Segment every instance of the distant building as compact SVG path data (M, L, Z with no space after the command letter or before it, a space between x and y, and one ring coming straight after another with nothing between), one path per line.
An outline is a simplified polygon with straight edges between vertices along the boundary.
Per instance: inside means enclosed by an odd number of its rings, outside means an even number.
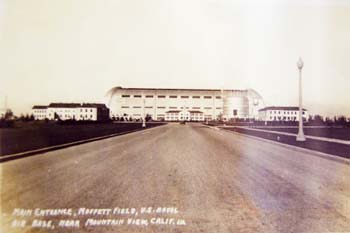
M33 115L35 120L45 120L43 119L47 118L47 108L49 107L40 105L34 105L32 108L31 114Z
M299 121L299 107L290 106L269 106L259 110L259 120L264 121ZM304 108L302 112L304 121L308 121L309 117L308 111Z
M192 110L188 110L184 109L185 110L171 110L166 112L165 115L165 121L203 121L205 120L203 112L199 111Z
M157 88L129 88L115 87L108 91L107 95L109 99L107 105L111 110L111 117L131 117L135 119L144 117L145 115L151 116L154 120L177 121L186 120L196 121L213 120L217 119L228 120L235 118L258 118L258 109L264 107L263 99L257 92L251 89L244 90L196 89L179 89Z
M78 120L77 117L77 113L76 115L77 110L81 107L81 104L77 103L51 103L47 108L47 114L46 118L50 120L60 119L61 120L74 120L72 119Z
M78 107L76 114L76 119L79 120L84 120L103 121L108 120L110 117L110 112L108 108L107 108L105 104L85 103Z
M105 104L87 103L79 104L81 103L52 103L47 106L39 106L37 105L33 106L32 111L35 120L41 120L45 119L52 120L75 120L80 121L84 120L95 121L104 121L109 119L109 110Z

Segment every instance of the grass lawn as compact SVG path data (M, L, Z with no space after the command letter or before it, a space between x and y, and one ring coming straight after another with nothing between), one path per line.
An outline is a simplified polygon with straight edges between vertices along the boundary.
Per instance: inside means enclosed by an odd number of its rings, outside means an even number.
M306 135L322 137L339 139L344 140L350 140L350 128L342 127L326 127L322 128L304 128L304 132ZM260 128L264 130L283 132L298 134L298 128L282 128L274 127L272 128Z
M309 149L330 154L335 155L346 158L350 158L350 146L346 144L342 144L340 143L323 141L315 139L308 139L304 142L296 141L296 136L292 136L273 133L269 132L257 131L247 128L236 128L230 127L225 129L253 136L259 137L270 140L275 141L286 144L292 145ZM284 132L292 132L290 131L283 131ZM266 128L263 129L266 130Z
M36 122L17 122L14 128L0 128L0 156L3 155L11 154L58 145L71 142L117 133L133 130L142 129L142 123L101 123L73 125L60 125L53 122L46 123L44 122L34 121ZM148 123L146 128L162 125L162 123Z

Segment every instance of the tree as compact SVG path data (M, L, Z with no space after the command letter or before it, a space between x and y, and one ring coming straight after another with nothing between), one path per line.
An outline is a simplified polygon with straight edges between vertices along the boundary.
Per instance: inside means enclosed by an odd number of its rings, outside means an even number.
M319 115L315 115L313 120L317 122L323 122L323 117Z
M311 115L309 115L308 122L312 122L313 118L313 116Z
M7 109L5 113L4 119L7 120L8 120L12 119L14 115L13 116L13 112L9 109Z
M152 120L152 116L150 114L146 114L145 119L147 121L151 121Z
M337 125L341 125L345 126L346 124L346 117L344 116L337 116L339 117L335 117L335 122Z
M324 121L322 116L318 115L315 115L311 121L310 122L311 124L316 125L324 125Z
M56 120L60 120L60 119L59 115L55 112L54 113L54 119ZM83 118L83 120L84 120L84 119Z
M217 120L221 122L223 121L223 114L221 111L217 117Z

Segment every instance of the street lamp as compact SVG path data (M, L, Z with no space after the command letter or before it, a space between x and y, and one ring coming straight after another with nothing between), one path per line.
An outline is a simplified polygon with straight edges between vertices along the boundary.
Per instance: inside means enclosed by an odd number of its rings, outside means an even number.
M296 138L296 141L306 141L306 139L303 130L303 116L302 111L303 113L302 104L302 69L304 64L301 58L300 57L298 63L297 61L297 66L299 70L299 123L298 134Z
M224 127L225 126L226 126L224 119L224 113L223 115L225 105L224 107L224 90L222 87L221 91L221 95L222 107L221 111L222 110L221 118L220 121L222 121Z
M145 99L143 99L143 112L142 123L142 127L145 128L146 126L145 111Z

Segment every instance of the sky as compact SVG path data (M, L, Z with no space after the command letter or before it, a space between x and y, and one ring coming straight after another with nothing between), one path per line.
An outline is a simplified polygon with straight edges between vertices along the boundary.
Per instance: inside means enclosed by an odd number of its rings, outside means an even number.
M302 72L304 105L312 114L333 115L350 115L350 0L197 0L61 0L57 1L37 0L0 0L0 108L4 106L5 95L7 98L7 105L17 114L28 113L33 105L55 102L103 102L107 91L114 86L131 87L241 89L251 88L259 92L268 106L294 106L298 104L298 70L296 64L300 56L305 63Z

